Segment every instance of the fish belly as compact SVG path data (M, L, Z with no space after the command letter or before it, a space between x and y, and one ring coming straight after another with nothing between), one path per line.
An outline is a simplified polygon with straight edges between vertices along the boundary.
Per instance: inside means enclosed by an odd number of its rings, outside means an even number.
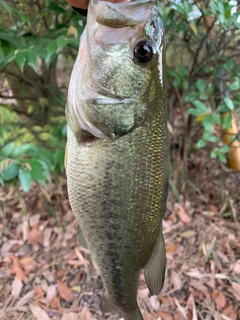
M112 305L125 312L130 313L137 309L136 298L139 272L146 266L162 233L161 229L165 206L167 191L167 144L166 109L159 110L149 115L142 126L113 141L106 139L96 139L89 143L79 143L69 128L68 131L68 156L67 169L68 189L71 206L80 226L84 237L95 259L104 283L107 295Z

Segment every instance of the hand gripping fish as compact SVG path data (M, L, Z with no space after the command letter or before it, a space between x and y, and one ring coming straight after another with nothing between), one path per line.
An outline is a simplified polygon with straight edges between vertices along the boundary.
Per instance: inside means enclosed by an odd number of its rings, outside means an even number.
M105 295L101 301L102 312L116 312L127 320L143 320L137 301L137 294L139 273L142 269L151 295L158 294L163 286L165 269L165 250L162 232L162 222L166 204L168 180L168 155L167 112L165 97L163 69L164 39L162 23L158 15L157 2L150 0L140 0L115 4L97 0L91 0L88 11L87 25L81 37L79 53L71 75L66 112L68 131L66 159L66 168L70 203L81 230L82 245L88 247L96 261L105 287Z

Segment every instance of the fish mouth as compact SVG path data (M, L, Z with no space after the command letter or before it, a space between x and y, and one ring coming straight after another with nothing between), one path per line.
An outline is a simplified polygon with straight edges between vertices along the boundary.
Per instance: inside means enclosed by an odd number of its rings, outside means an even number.
M96 19L97 23L114 28L130 27L134 27L140 23L147 21L149 19L149 15L156 14L157 6L157 0L136 0L134 1L126 1L115 3L110 2L106 1L99 1L96 7Z

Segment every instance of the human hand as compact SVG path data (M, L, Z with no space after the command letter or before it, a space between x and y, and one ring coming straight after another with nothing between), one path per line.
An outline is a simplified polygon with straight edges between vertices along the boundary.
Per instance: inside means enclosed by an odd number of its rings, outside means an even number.
M78 8L87 9L88 7L89 0L65 0L72 6Z

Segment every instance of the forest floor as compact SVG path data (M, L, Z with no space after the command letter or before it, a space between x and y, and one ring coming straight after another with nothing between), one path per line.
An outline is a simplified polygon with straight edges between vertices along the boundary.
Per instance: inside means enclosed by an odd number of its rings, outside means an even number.
M11 187L7 189L0 188L0 319L39 320L118 320L119 317L112 315L103 315L100 310L99 303L104 291L99 273L89 252L76 244L77 223L71 211L68 199L65 178L44 187L34 186L30 192L26 194ZM234 320L240 319L240 201L240 176L217 167L218 174L209 178L211 167L206 163L202 174L198 174L201 166L194 157L188 164L191 182L187 181L179 191L174 187L175 179L173 174L168 200L166 216L163 222L167 259L166 279L161 293L157 296L150 297L142 274L139 278L138 302L145 320L209 320L213 319ZM198 188L194 176L198 177Z

